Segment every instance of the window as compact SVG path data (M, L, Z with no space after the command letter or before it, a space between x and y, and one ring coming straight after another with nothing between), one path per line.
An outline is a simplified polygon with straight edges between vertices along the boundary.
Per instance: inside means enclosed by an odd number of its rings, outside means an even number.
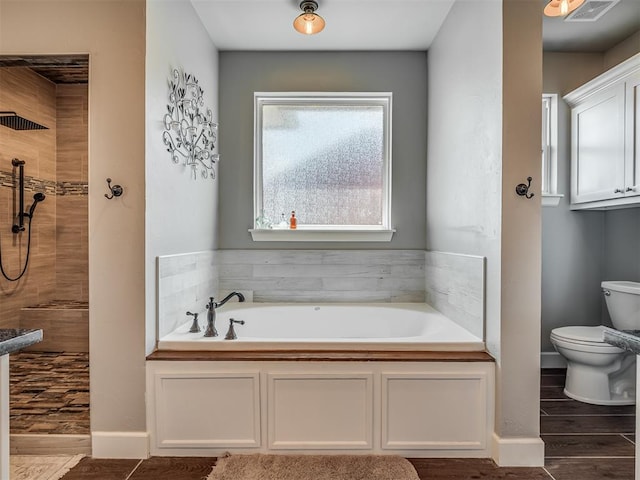
M541 190L542 196L542 204L545 206L553 206L558 205L560 199L564 196L557 193L557 123L557 94L543 94L542 99L542 182Z
M375 241L390 240L392 234L390 214L391 192L391 93L298 93L255 93L254 98L254 227L251 231L254 240L371 240ZM292 211L296 212L298 228L292 232L286 224Z

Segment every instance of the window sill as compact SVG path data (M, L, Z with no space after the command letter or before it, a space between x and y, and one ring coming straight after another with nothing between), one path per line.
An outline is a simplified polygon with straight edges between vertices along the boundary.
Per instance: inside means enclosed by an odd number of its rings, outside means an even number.
M560 201L560 199L564 197L564 195L562 194L544 194L543 192L542 197L542 206L545 207L543 206L555 207L559 205Z
M395 230L361 229L340 230L332 229L311 229L299 228L295 230L287 229L248 229L252 236L253 241L275 241L298 242L390 242Z

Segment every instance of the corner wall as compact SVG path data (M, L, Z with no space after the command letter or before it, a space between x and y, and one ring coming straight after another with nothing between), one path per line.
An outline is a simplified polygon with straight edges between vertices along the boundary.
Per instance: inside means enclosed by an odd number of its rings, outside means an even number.
M146 332L145 351L148 355L154 349L156 338L157 286L156 257L189 252L216 250L218 188L224 180L216 164L217 176L215 180L198 178L194 179L191 169L181 164L174 164L162 140L164 128L163 118L167 110L169 90L168 83L174 69L181 69L195 76L204 90L203 98L206 108L212 109L214 122L218 122L218 53L189 1L148 1L147 6L146 118L146 252L145 259L146 281ZM234 162L233 157L222 157L221 162ZM202 306L206 305L206 298L216 292L211 292L202 298Z
M543 445L539 437L539 355L540 281L540 215L539 192L532 201L516 196L513 188L529 176L539 177L540 125L540 113L541 79L542 12L537 1L507 0L503 2L459 1L455 3L429 52L429 140L427 174L427 249L486 257L486 347L497 360L495 460L502 465L542 465Z
M0 55L89 53L90 57L89 122L89 184L96 186L89 191L89 269L91 396L91 423L94 456L112 456L119 451L111 448L114 444L123 447L130 456L146 456L144 321L145 314L144 245L145 208L144 129L145 2L141 0L76 0L61 2L23 0L0 2ZM108 176L124 187L124 195L116 200L105 200L103 186Z

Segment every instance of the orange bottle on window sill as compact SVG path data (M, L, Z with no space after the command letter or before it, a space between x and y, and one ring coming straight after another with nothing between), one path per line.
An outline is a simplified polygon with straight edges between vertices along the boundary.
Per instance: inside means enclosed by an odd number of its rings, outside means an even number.
M292 229L296 229L297 227L297 220L295 216L295 211L292 211L291 213L291 217L289 221L289 228Z

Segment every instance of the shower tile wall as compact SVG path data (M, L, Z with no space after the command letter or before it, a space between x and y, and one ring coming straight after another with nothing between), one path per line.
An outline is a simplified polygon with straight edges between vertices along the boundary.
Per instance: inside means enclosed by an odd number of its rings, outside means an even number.
M57 85L25 67L0 67L0 110L16 111L19 115L46 126L50 130L16 131L0 125L0 231L3 265L10 275L15 275L26 254L27 232L15 237L11 232L16 201L14 183L17 187L17 169L14 175L11 159L18 158L25 161L25 210L30 207L34 192L44 192L48 198L37 207L33 224L31 254L27 274L20 282L9 282L0 277L0 328L21 326L21 308L50 303L53 299L88 302L88 189L87 185L88 153L88 85Z
M16 235L11 233L14 215L14 206L17 202L13 185L17 183L17 168L14 176L11 158L18 158L25 161L25 209L30 206L34 192L44 192L48 199L38 205L36 219L33 226L30 265L24 278L18 282L9 282L0 276L0 328L19 326L20 310L23 306L31 305L51 299L55 293L56 236L55 225L56 209L55 196L56 174L56 86L27 68L14 67L0 69L0 111L16 111L21 116L46 126L50 130L26 131L16 131L0 125L0 236L2 252L2 261L6 272L11 276L16 276L26 256L27 232Z
M57 86L57 149L56 244L56 282L55 299L71 299L88 302L88 144L88 88L86 84Z

